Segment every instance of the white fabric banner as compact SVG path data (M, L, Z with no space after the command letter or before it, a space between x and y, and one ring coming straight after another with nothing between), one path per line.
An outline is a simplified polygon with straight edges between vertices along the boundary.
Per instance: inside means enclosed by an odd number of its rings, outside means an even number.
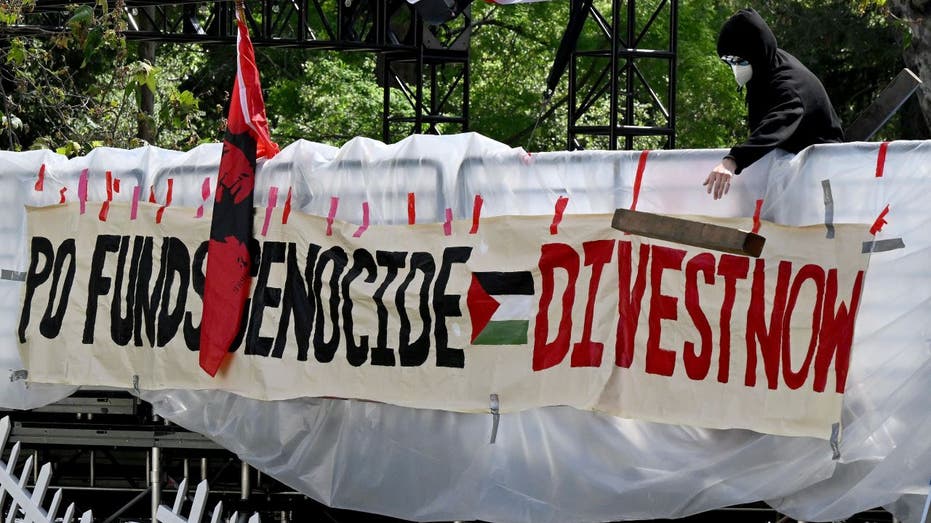
M611 215L503 216L414 225L362 225L277 209L256 213L252 290L235 351L215 380L198 367L199 328L209 214L198 219L191 209L144 203L109 203L106 217L81 203L29 209L28 222L30 256L18 333L31 382L161 389L219 389L268 400L323 396L364 399L413 407L472 412L487 411L492 393L498 396L502 413L559 404L631 418L715 428L745 428L773 434L828 437L839 420L858 306L870 251L868 225L789 227L763 222L759 233L768 239L762 258L754 259L628 235L610 227ZM749 230L753 220L692 218Z

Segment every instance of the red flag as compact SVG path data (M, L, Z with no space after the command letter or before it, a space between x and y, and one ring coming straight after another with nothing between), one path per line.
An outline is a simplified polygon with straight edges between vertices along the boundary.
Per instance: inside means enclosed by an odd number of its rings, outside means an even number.
M272 158L278 151L278 146L271 141L253 48L245 24L238 18L237 67L218 177L208 250L200 340L200 366L211 376L215 375L241 328L245 303L250 294L252 261L247 245L252 237L253 212L253 195L256 161L258 157Z

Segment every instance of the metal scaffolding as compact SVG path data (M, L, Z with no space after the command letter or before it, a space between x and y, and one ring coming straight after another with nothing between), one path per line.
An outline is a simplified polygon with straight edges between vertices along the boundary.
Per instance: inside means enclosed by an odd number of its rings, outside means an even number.
M402 0L249 0L245 16L255 46L366 52L377 54L376 77L383 91L382 140L388 143L410 134L469 131L470 83L469 47L473 25L469 0L423 0L414 5ZM571 0L570 17L546 85L550 95L568 68L568 113L567 148L633 149L638 148L675 147L677 24L678 0ZM235 40L235 7L232 0L126 0L111 7L125 12L127 39L153 44L160 42L232 45ZM45 36L67 25L67 0L39 0L25 24L8 30ZM407 104L392 104L392 96L405 100ZM88 5L100 5L90 0L77 0Z
M468 131L469 126L469 46L472 28L471 7L463 1L440 18L429 9L433 2L412 5L404 0L249 0L244 13L254 46L368 52L378 55L377 78L384 94L382 139L385 143L410 134ZM171 2L156 0L128 0L124 3L109 4L114 9L122 9L127 23L126 39L149 43L235 44L235 3L230 0L178 0ZM8 30L19 34L50 35L67 26L67 5L78 3L100 6L92 0L37 0L35 8L24 24ZM391 101L394 88L409 105L400 110Z
M678 0L611 0L609 13L598 8L600 4L589 0L572 0L570 18L560 50L564 52L569 71L569 86L568 149L591 148L614 149L675 148L677 26ZM566 66L557 55L554 71L561 75Z

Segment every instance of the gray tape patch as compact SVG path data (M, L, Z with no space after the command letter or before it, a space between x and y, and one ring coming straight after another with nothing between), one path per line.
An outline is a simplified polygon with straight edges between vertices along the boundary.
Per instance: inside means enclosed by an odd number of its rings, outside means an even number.
M24 369L18 369L20 370L15 370L11 372L10 379L11 382L28 379L28 371Z
M26 273L12 270L2 269L0 272L0 279L4 280L19 281L26 281Z
M826 179L821 182L823 190L824 196L825 214L826 238L832 240L835 236L835 232L833 223L834 215L834 202L830 182L830 181Z
M832 430L830 439L830 443L832 451L832 460L839 460L840 456L840 448L839 450L841 436L840 427L840 423L833 423L832 426Z
M490 411L492 415L493 419L492 430L490 440L490 444L495 444L499 425L500 412L499 409L499 398L497 394L490 394Z
M883 240L863 242L862 251L863 254L883 252L904 248L905 246L904 242L902 238L892 238Z

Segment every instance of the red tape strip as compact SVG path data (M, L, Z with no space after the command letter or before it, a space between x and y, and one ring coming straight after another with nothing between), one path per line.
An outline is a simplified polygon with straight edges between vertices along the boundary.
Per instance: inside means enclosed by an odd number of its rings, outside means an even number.
M131 205L131 209L130 220L136 220L137 218L138 207L141 195L141 186L138 185L134 187Z
M35 191L44 191L44 184L46 167L43 162L40 167L38 174L37 180L34 187Z
M327 218L326 236L332 236L332 226L338 207L339 197L331 197L330 209Z
M111 171L107 170L105 173L107 201L112 201L113 197L113 179Z
M261 233L262 236L266 236L274 209L277 204L278 189L275 185L269 188L268 198L265 217Z
M877 158L876 171L875 175L878 179L882 177L884 173L884 166L886 159L887 151L889 142L882 142L880 145L878 154Z
M890 208L888 203L876 219L870 229L870 234L875 236L879 232L881 231L884 225L888 223L885 217L889 212Z
M558 234L558 226L562 221L564 212L568 204L569 199L568 197L560 196L555 204L554 215L550 228L550 234L554 235Z
M637 205L641 188L642 180L647 160L650 150L643 150L640 155L633 190L633 195L630 210L636 210Z
M59 204L62 204L66 203L66 199L65 194L67 190L67 187L62 187L60 190L60 197Z
M113 183L112 172L108 170L105 174L106 178L106 189L107 199L103 202L98 216L99 220L104 222L107 221L110 206L113 196Z
M758 233L760 228L760 216L762 207L764 200L762 199L757 199L753 219L753 224L752 233Z
M353 237L356 238L360 237L366 231L369 226L369 205L367 201L363 201L362 204L362 225L354 232Z
M408 224L412 225L416 223L416 212L415 195L413 192L409 192L407 200L408 214Z
M83 169L80 174L78 190L78 194L80 205L80 214L85 214L86 210L87 195L88 175L88 169Z
M472 219L472 225L469 234L477 234L479 227L480 216L483 203L483 198L477 194L474 199Z
M451 208L445 208L445 221L443 227L445 236L450 236L452 233L452 221L453 217Z
M287 224L288 222L289 216L291 212L292 188L290 186L289 188L284 207L282 218L282 224Z
M197 218L202 218L204 213L204 207L205 203L211 195L211 188L210 183L211 177L205 177L202 183L202 197L203 203L197 209L195 216Z
M166 200L165 204L158 209L156 213L156 223L160 225L162 218L165 208L171 205L172 200L173 186L173 179L168 177L167 182L167 189Z
M157 203L153 185L150 185L150 189L149 200L148 198L149 203Z

